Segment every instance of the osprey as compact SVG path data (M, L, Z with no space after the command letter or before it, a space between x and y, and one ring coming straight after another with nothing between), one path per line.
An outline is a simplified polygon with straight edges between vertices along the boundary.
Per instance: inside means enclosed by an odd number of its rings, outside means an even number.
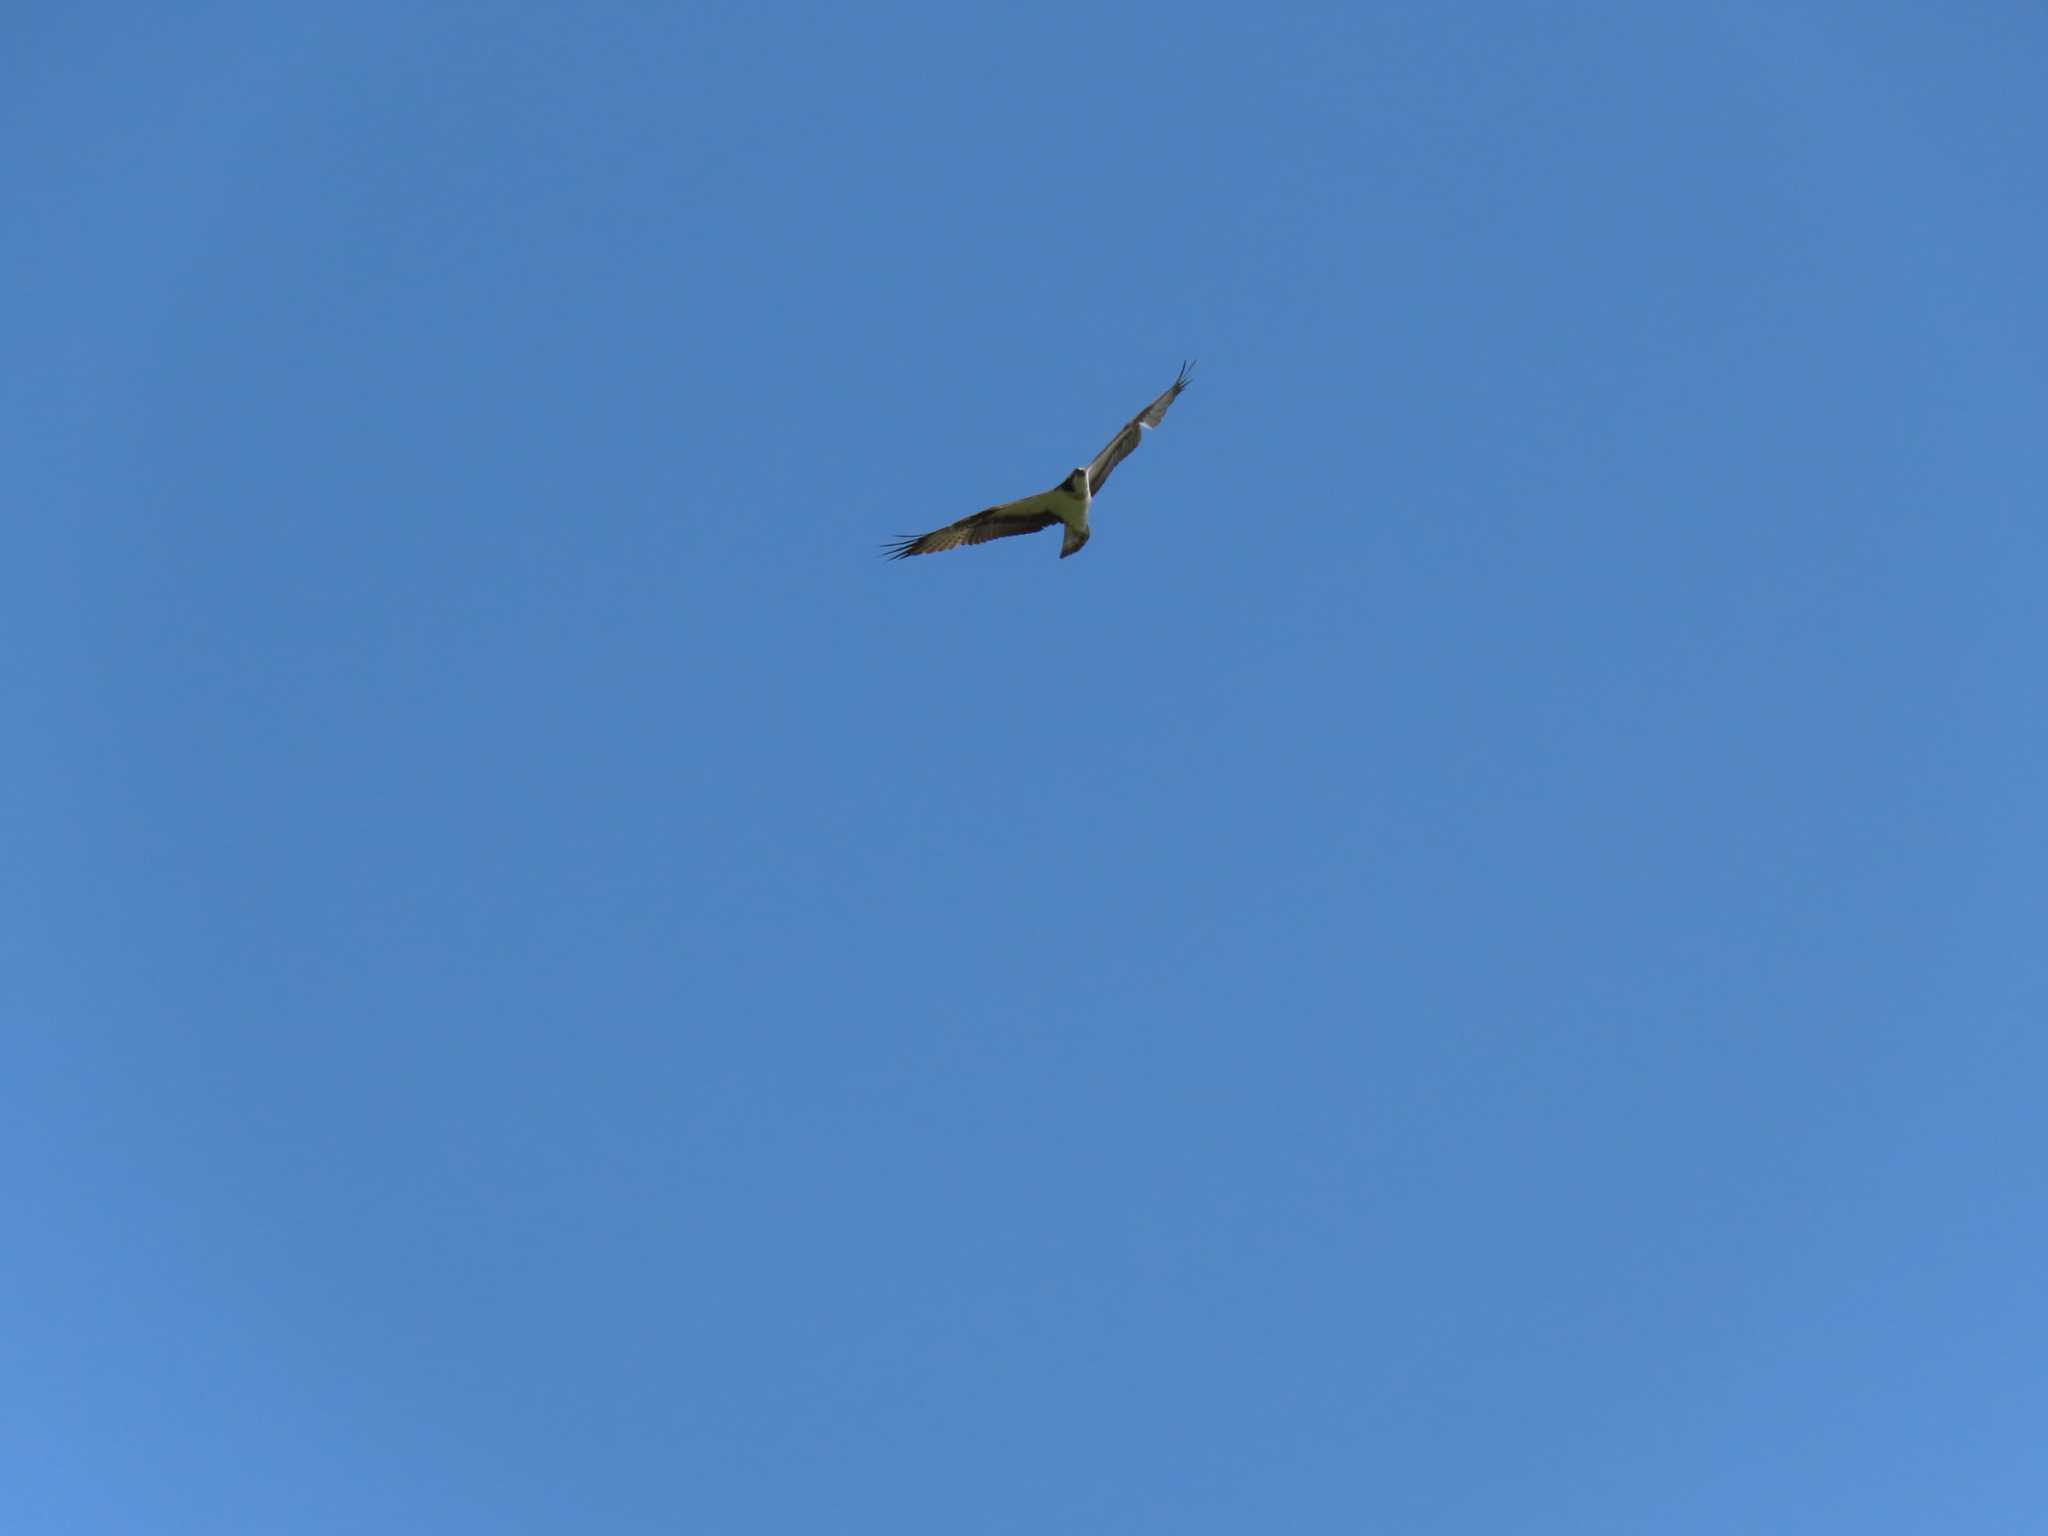
M924 535L904 537L886 547L890 558L899 559L1038 531L1057 523L1065 525L1060 559L1079 551L1089 539L1088 508L1116 466L1134 451L1145 431L1157 426L1188 381L1193 365L1184 363L1175 381L1121 429L1088 465L1076 468L1051 490L983 510Z

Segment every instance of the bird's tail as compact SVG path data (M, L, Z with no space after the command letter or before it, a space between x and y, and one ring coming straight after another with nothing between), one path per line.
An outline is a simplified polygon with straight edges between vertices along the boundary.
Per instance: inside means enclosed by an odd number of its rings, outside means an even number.
M1091 533L1085 527L1077 529L1071 523L1064 526L1064 535L1059 557L1063 559L1079 551L1088 541Z

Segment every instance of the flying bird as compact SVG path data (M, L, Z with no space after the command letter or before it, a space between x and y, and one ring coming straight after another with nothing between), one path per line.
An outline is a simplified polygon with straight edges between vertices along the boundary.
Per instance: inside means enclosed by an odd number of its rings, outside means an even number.
M886 546L888 557L896 559L957 548L1005 537L1036 532L1057 523L1064 525L1060 559L1075 554L1090 538L1089 507L1117 465L1136 449L1144 432L1158 426L1175 399L1187 386L1193 364L1184 363L1175 381L1122 428L1089 464L1076 468L1051 490L980 511L924 535L904 537Z

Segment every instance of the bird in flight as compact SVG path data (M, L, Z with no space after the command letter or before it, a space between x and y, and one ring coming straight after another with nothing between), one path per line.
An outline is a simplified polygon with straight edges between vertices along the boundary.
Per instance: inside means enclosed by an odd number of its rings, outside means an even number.
M885 547L889 558L899 559L1038 531L1058 523L1064 525L1060 559L1078 552L1090 538L1088 514L1091 503L1117 465L1136 449L1144 432L1157 426L1188 382L1193 364L1184 363L1175 381L1122 428L1088 465L1076 468L1052 489L980 511L932 532L902 538Z

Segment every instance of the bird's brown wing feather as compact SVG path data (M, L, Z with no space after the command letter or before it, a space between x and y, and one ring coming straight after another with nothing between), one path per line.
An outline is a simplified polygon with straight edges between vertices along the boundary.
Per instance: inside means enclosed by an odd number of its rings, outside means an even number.
M948 550L1001 538L1039 531L1060 520L1054 513L1042 510L1042 498L1034 497L989 508L922 535L904 537L885 547L888 557L894 559Z
M1137 447L1145 430L1158 425L1178 395L1186 388L1193 364L1184 364L1175 381L1121 429L1111 441L1096 455L1087 468L1090 496L1099 493L1116 466Z

